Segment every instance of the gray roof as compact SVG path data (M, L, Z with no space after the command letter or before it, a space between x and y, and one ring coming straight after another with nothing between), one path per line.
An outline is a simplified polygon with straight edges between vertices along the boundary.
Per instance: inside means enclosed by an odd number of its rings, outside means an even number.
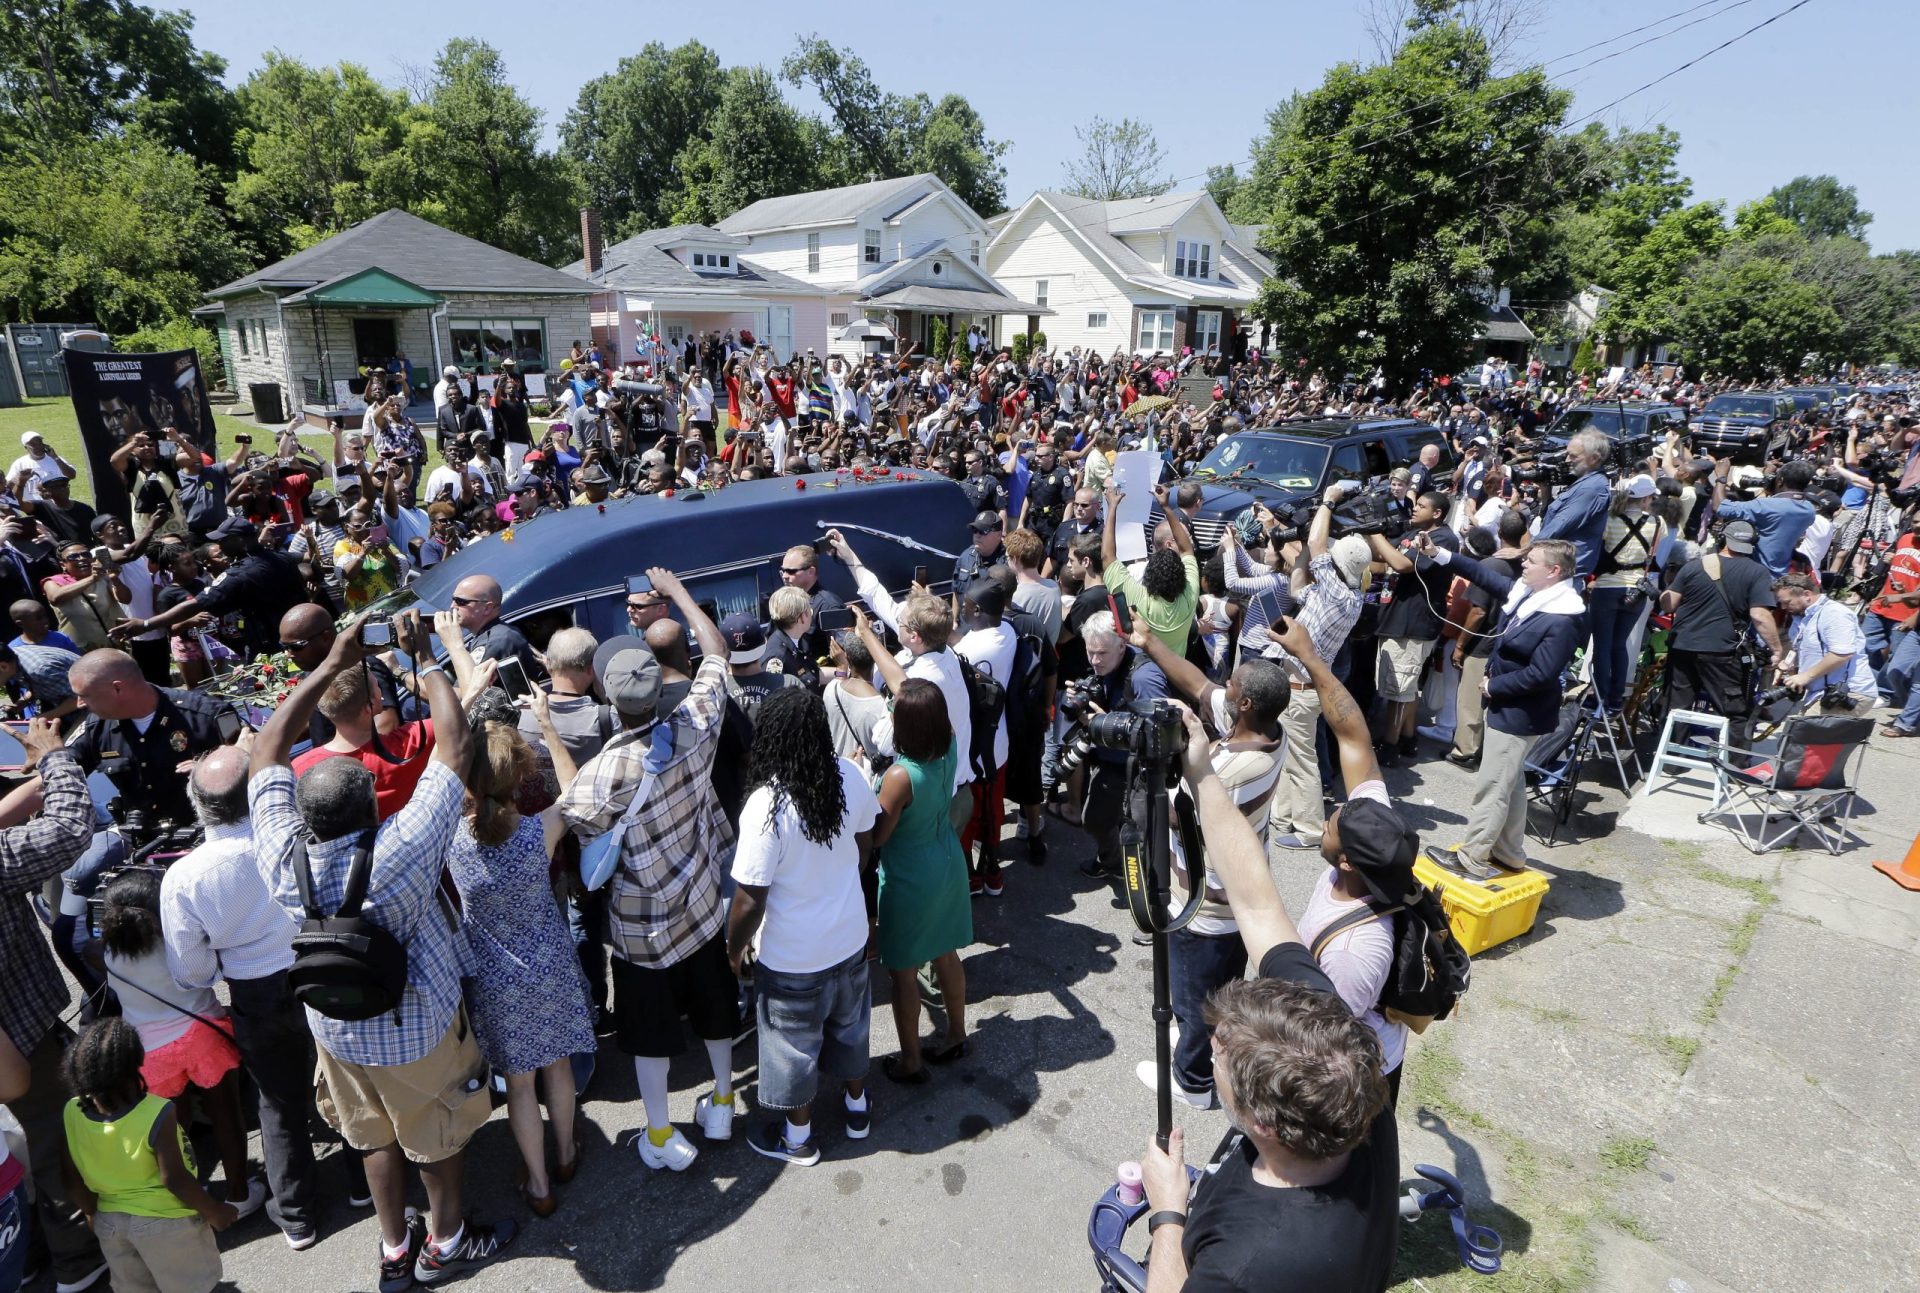
M981 289L938 287L921 284L905 284L862 299L863 304L873 308L996 314L1018 314L1051 315L1053 310L1022 302L1006 293Z
M1073 227L1128 280L1140 286L1181 299L1233 297L1258 290L1259 280L1243 272L1231 280L1208 281L1172 278L1145 259L1118 237L1108 222L1108 213L1118 208L1129 231L1137 231L1170 222L1205 194L1201 193L1171 194L1157 198L1107 202L1049 190L1039 190L1036 194ZM1223 255L1219 264L1223 271L1229 264Z
M923 196L929 180L938 183L937 177L928 172L915 175L830 189L759 200L718 222L718 228L726 233L747 234L782 228L849 223L876 206L882 206L884 216L891 216Z
M206 293L214 299L265 287L302 289L376 267L433 292L589 294L594 287L580 278L454 232L409 213L391 208L296 254Z
M822 289L752 263L735 253L736 275L698 273L670 254L670 248L692 244L730 248L746 247L749 240L702 225L680 225L638 234L606 248L600 270L586 275L583 259L565 266L566 273L581 275L603 290L663 294L708 294L718 296L736 296L770 292L818 294Z
M1481 334L1486 340L1506 342L1533 342L1536 334L1508 307L1490 306L1487 311L1487 319L1482 328Z

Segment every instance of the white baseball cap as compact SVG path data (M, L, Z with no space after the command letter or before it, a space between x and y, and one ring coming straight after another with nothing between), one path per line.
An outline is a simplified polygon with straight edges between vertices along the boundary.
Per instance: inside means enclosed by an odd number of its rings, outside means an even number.
M29 431L22 434L21 439L21 443L23 447L31 447L35 442L43 439L42 433L35 431Z

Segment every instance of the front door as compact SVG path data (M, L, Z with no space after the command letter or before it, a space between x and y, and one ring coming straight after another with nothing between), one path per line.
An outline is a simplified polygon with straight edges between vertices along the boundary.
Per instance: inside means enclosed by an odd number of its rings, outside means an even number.
M767 342L777 362L786 362L791 358L793 349L793 310L791 306L774 305L769 307L768 337Z
M395 321L390 318L353 318L352 323L356 367L364 367L375 363L383 365L392 359L398 348Z

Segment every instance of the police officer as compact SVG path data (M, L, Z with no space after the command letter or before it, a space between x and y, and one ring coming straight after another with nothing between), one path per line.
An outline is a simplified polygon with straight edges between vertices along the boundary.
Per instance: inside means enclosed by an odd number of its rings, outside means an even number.
M809 654L808 644L814 629L814 612L806 591L790 584L774 591L770 598L766 653L763 666L768 672L785 674L811 686L817 686L819 674L816 658Z
M87 653L70 671L69 681L89 716L67 743L86 772L102 771L129 804L143 807L154 821L192 822L196 817L187 793L189 760L224 744L218 724L219 703L199 693L151 685L130 655L110 648Z
M957 559L953 577L953 587L957 590L965 590L985 571L1002 562L1003 524L1001 515L995 511L982 509L970 523L974 541Z
M1030 478L1018 528L1032 529L1049 545L1064 519L1075 492L1072 472L1058 462L1056 449L1051 442L1043 441L1033 451Z
M959 482L970 503L978 513L994 512L999 518L1004 529L1009 502L1009 496L1002 482L988 472L988 455L976 446L967 448L964 457L965 475Z

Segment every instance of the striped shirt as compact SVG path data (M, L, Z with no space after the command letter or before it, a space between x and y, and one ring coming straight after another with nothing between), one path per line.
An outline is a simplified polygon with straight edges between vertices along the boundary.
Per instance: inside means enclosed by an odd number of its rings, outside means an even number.
M408 803L378 827L363 915L395 936L407 952L407 986L397 1011L361 1021L334 1019L306 1011L314 1039L339 1061L366 1066L399 1066L426 1057L442 1039L462 1001L461 978L471 970L465 941L437 885L453 835L461 819L465 793L461 778L437 759L429 763ZM306 836L315 898L322 910L333 913L340 904L356 840L352 835L314 843L295 805L295 776L284 763L253 775L248 788L258 867L275 902L297 920L305 918L293 862L296 840Z
M1285 736L1270 745L1263 742L1232 742L1227 739L1235 721L1227 706L1225 687L1216 687L1203 718L1210 735L1217 737L1209 748L1213 770L1262 843L1266 843L1272 795L1285 764L1286 744ZM1238 931L1221 878L1210 869L1206 877L1207 897L1189 928L1192 933L1210 936L1232 935ZM1171 857L1178 876L1185 884L1185 858L1176 822L1169 827Z
M207 988L218 978L241 980L263 978L288 968L293 962L292 939L299 926L287 910L273 900L255 863L252 823L208 826L204 842L167 869L162 882L160 905L168 968L175 982L185 988Z
M1243 602L1242 622L1238 638L1239 659L1249 660L1280 649L1269 640L1270 625L1280 617L1294 617L1298 611L1288 573L1258 566L1243 546L1233 546L1234 565L1224 572L1227 592Z

